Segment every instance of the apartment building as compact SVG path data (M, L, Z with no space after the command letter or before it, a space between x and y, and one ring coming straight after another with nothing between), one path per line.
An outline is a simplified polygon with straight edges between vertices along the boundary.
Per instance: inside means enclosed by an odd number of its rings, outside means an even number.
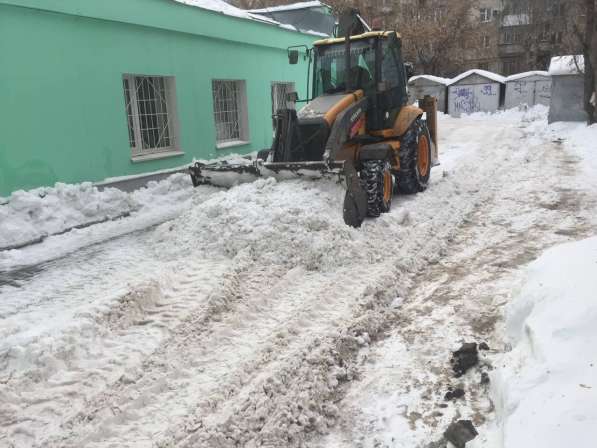
M553 55L572 53L572 39L567 38L571 32L571 12L567 7L568 2L561 0L505 0L502 18L500 22L498 52L502 67L502 74L507 75L532 70L546 70Z

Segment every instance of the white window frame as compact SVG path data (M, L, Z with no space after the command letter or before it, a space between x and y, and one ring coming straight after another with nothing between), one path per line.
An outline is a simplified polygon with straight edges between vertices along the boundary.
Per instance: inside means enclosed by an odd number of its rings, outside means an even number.
M179 131L177 115L176 92L175 78L171 76L165 76L130 74L123 74L123 87L125 98L125 112L127 120L127 127L129 134L129 145L131 149L131 161L136 162L181 155L183 154L178 145L178 137ZM136 79L149 78L156 81L162 80L164 88L164 97L167 121L164 129L156 130L158 142L165 137L167 145L153 147L143 147L143 119L140 112L138 97L139 93L136 84ZM167 138L162 135L163 131L167 132Z
M246 145L250 143L247 99L246 84L246 80L232 79L212 79L213 114L215 130L216 149L223 149L235 146ZM234 94L232 95L235 99L236 103L234 110L228 111L223 110L228 107L222 98L217 98L217 94L225 87L229 89L234 87ZM223 118L226 113L229 114L227 118L233 120L230 122L223 122L218 119ZM238 127L238 132L234 129Z
M272 113L272 118L276 114L277 110L281 108L294 107L294 103L289 103L285 98L281 98L281 94L278 90L283 87L285 94L296 91L295 83L288 81L271 81L271 91ZM273 119L273 124L275 128L275 119Z
M489 8L480 8L480 21L483 23L491 22L492 18L492 10Z

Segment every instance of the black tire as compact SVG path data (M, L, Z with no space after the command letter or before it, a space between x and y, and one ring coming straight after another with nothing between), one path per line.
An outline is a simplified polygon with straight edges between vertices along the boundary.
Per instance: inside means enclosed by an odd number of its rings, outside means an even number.
M381 214L389 211L391 207L392 192L393 188L389 162L382 160L369 160L363 162L363 166L361 172L361 182L367 196L367 216L375 218L380 216Z
M410 127L401 140L401 144L399 152L400 168L396 176L396 183L398 192L402 194L412 194L424 191L427 188L430 176L431 164L431 138L425 122L419 118ZM425 166L424 160L422 163L426 168L425 172L421 172L421 165L419 162L419 145L424 144L422 139L426 139L427 145L426 151L427 161Z

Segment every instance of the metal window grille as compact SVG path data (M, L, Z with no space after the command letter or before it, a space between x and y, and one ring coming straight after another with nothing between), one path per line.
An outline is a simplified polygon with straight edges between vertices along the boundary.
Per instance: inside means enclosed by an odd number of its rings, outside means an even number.
M295 84L291 82L276 82L272 84L272 111L274 115L279 109L286 109L289 105L287 101L287 94L295 91Z
M242 122L243 114L243 89L244 85L242 81L214 80L212 85L213 91L214 114L216 129L216 141L219 144L244 140L244 131Z
M136 76L126 75L123 80L129 135L129 141L133 155L140 155L169 150L175 146L171 127L171 118L168 105L168 85L169 79L164 77Z
M131 97L130 84L130 80L127 78L123 78L123 85L125 96L126 110L128 123L129 141L130 147L132 148L136 147L135 133L133 108Z
M295 84L291 82L274 82L271 89L272 105L272 116L276 115L278 110L287 108L288 107L294 107L294 104L287 101L287 94L295 91ZM274 131L276 121L273 118Z

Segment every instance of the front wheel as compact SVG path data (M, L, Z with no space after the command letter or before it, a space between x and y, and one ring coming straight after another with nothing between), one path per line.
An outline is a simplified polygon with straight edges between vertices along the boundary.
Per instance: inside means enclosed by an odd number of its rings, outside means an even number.
M411 126L402 139L399 152L400 164L400 168L397 177L397 185L399 193L412 194L423 191L427 188L430 176L431 164L431 142L430 135L425 122L419 118Z
M379 217L381 213L385 213L389 211L391 207L393 188L393 178L389 162L382 160L370 160L363 162L363 167L361 171L361 182L367 196L367 216L372 217Z

